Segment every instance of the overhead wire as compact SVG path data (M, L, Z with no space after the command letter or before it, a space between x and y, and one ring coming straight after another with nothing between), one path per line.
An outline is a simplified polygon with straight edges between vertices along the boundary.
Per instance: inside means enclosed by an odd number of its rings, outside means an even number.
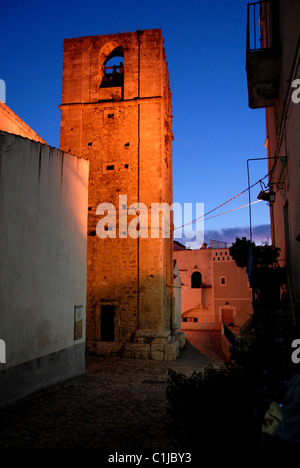
M199 220L206 217L209 214L213 212L237 198L255 186L269 176L269 173L264 176L264 177L260 179L256 182L239 193L229 199L201 216L196 218L193 220L179 227L174 228L174 232L175 231L184 227L188 225L196 223ZM251 203L235 209L238 209L248 206L249 206L253 203ZM231 211L232 211L236 210L234 209L223 213L221 214L225 214ZM211 217L209 218L205 218L208 219L213 218ZM218 216L220 215L215 215Z
M206 220L214 218L228 213L231 212L247 207L256 203L258 203L262 201L263 200L257 200L255 201L247 204L224 212L218 214L205 219Z

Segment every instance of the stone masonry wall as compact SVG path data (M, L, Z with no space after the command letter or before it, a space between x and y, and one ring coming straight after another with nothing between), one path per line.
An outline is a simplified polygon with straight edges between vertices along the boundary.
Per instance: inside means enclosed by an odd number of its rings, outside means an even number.
M123 227L119 230L121 219L127 219L127 225L136 219L137 213L128 214L126 210L133 204L139 202L148 208L148 228L151 227L151 204L172 203L172 108L167 66L161 31L157 29L116 35L86 37L65 40L61 118L61 149L89 160L90 167L89 188L87 325L87 347L90 352L101 353L122 352L129 357L148 357L158 359L175 359L179 350L179 336L173 336L172 311L174 303L173 259L172 229L168 238L162 238L162 217L156 238L152 238L150 230L140 224L139 238L132 238ZM103 75L103 63L115 49L124 56L124 88L99 88ZM116 237L112 237L114 230L107 230L108 237L100 239L95 228L102 217L96 212L100 203L111 203L116 209L117 230ZM112 340L101 341L101 327L104 327L101 312L106 305L114 306L114 336ZM119 196L122 200L119 213Z

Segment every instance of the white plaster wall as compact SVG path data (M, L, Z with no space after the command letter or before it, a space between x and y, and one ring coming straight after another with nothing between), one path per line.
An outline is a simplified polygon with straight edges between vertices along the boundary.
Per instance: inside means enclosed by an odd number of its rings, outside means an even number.
M174 264L174 284L175 292L174 290L175 301L174 316L173 318L174 328L179 331L181 330L181 279L177 261L175 259Z
M57 149L11 134L0 132L0 187L1 191L0 210L0 337L6 344L6 364L1 364L1 370L65 349L85 340L86 268L87 199L88 181L88 161L65 153ZM83 335L81 339L74 341L74 309L75 305L83 305Z
M172 253L177 262L180 271L181 281L181 314L182 314L189 310L197 309L202 310L202 314L204 318L203 308L206 311L205 316L205 321L209 318L213 321L213 280L212 257L211 250L207 249L193 250L186 249L188 250L176 250ZM210 288L201 288L191 289L191 276L194 271L199 271L202 275L202 284L205 286L210 286Z

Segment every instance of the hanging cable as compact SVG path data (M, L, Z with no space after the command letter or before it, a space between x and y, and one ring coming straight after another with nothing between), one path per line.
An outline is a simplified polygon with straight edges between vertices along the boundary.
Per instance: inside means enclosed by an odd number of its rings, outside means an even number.
M247 204L242 206L241 206L230 210L225 212L220 213L216 215L212 216L208 218L205 218L205 221L209 219L211 219L228 213L231 212L244 208L249 206L249 204ZM252 205L256 203L259 203L263 200L257 200L253 202L250 204Z
M221 204L215 208L209 211L203 215L179 227L173 229L175 231L184 227L188 225L196 223L199 220L203 218L209 214L215 211L231 201L235 199L243 194L249 190L256 185L260 183L266 178L269 176L269 173L264 176L264 177L260 179L256 182L241 192L237 194L225 202ZM248 204L247 206L251 205L252 204Z

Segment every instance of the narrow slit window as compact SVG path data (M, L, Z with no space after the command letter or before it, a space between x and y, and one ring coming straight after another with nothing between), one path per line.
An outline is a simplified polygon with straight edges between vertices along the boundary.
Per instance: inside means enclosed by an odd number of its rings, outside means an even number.
M114 165L107 165L106 168L107 171L113 171L114 169Z

